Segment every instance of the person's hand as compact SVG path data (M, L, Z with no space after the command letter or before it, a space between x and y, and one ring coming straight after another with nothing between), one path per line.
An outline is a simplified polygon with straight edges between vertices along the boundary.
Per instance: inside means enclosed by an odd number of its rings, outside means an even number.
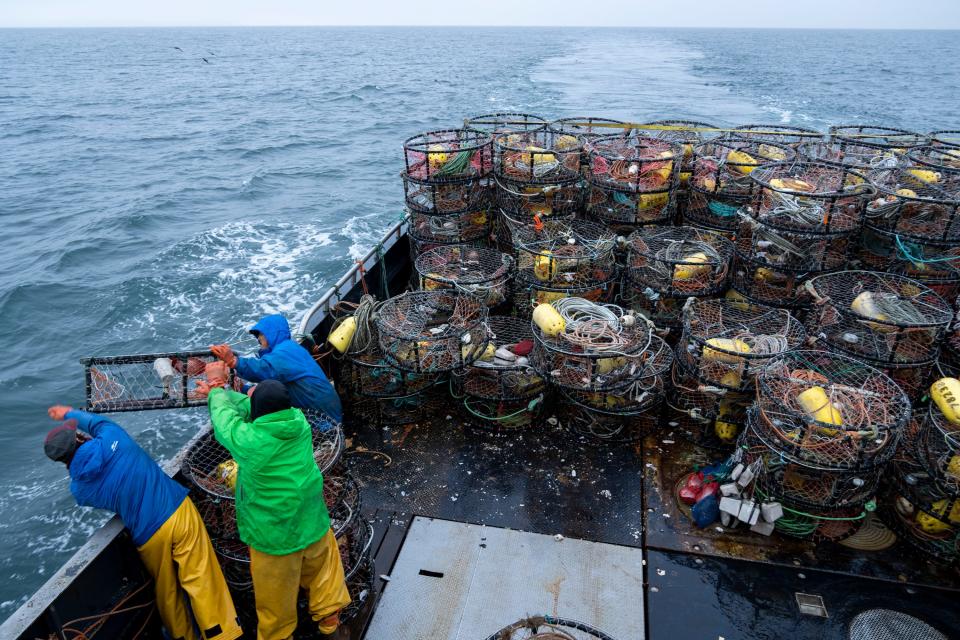
M246 393L247 396L251 398L255 390L257 385L253 385L251 386L250 386Z
M55 405L48 408L48 416L54 420L61 421L65 419L66 413L72 410L72 407L64 405Z
M212 345L210 348L215 357L226 364L228 367L233 368L236 366L237 358L229 345L225 344L221 344L219 345Z
M194 397L202 399L207 397L212 388L216 387L203 380L197 380L195 388L191 395Z
M223 362L217 361L206 364L204 372L206 377L206 381L212 386L224 386L228 383L229 377L229 367Z

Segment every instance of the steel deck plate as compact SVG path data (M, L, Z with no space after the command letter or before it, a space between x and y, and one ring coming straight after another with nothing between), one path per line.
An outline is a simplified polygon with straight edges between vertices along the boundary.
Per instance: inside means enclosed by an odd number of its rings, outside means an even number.
M412 523L366 636L380 640L480 640L526 616L548 614L582 621L599 628L618 640L642 640L644 636L643 587L643 552L636 548L524 532L418 517Z

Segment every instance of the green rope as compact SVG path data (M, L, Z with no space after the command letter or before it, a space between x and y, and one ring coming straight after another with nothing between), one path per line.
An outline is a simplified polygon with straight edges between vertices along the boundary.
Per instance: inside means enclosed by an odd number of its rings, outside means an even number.
M439 176L456 175L464 172L469 165L472 151L460 151L452 158L447 161L434 175Z

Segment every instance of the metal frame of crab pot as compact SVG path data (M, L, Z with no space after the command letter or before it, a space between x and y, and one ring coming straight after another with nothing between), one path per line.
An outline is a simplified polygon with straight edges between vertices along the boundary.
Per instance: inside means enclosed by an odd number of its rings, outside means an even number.
M404 183L405 203L410 211L418 214L440 216L450 216L488 209L494 187L493 178L488 176L472 176L460 179L441 182L432 182L415 179L402 172L401 177Z
M580 166L581 142L577 137L566 134L560 134L546 128L542 128L533 131L501 133L494 136L493 144L494 152L494 175L500 180L506 180L518 185L546 185L563 184L580 178Z
M464 122L466 127L488 133L492 138L497 134L505 132L524 132L540 130L548 127L548 121L539 115L516 112L499 112L469 117Z
M759 186L748 177L752 171L766 163L776 161L793 162L797 156L795 150L789 146L768 141L723 137L695 144L687 203L683 217L683 223L731 235L735 235L738 224L738 211L752 201ZM730 152L745 154L750 158L733 157L738 162L727 162Z
M529 317L536 305L553 302L560 299L572 297L578 297L597 303L612 302L618 294L619 277L615 277L609 280L580 287L552 287L526 282L520 279L516 279L513 297L514 313L521 317Z
M812 129L780 124L746 124L735 127L726 137L740 138L765 142L774 142L794 147L806 141L822 139L824 133Z
M935 480L943 492L956 497L960 497L960 476L957 472L957 468L960 464L960 425L949 422L944 416L935 403L931 403L915 432L918 460ZM960 506L957 510L958 520L957 525L960 525Z
M663 419L663 404L659 403L648 406L642 412L626 415L605 413L571 399L562 392L560 400L566 409L560 421L563 428L572 433L598 444L616 444L640 442L647 436L660 431Z
M616 257L616 235L603 225L581 220L544 220L538 225L512 228L517 272L516 281L518 290L530 285L538 289L555 290L591 289L616 279L618 272Z
M928 144L929 140L929 135L902 129L868 124L859 124L855 125L835 125L828 128L827 139L839 143L841 153L849 146L863 146L894 151L901 153L907 149Z
M555 639L560 640L567 638L589 640L616 640L599 629L581 622L547 615L548 616L538 616L520 620L503 628L484 640L519 640L524 637L532 640L543 636L545 640ZM513 635L518 631L522 632L522 635Z
M937 131L933 131L928 134L929 142L930 146L960 147L960 130L939 130Z
M486 176L492 166L492 139L486 132L468 128L431 131L413 136L404 141L403 146L405 167L403 176L423 184L459 183L468 178ZM451 165L451 159L460 160L462 156L463 161Z
M744 429L746 412L753 402L753 395L749 393L736 393L710 384L698 378L696 371L687 369L680 356L675 356L671 374L671 390L666 399L667 429L678 430L684 437L700 448L719 451L729 451L734 448L737 438Z
M420 289L427 291L446 289L478 298L487 308L507 310L511 304L512 282L515 274L513 257L492 248L457 245L447 245L432 249L419 255L414 263Z
M617 120L595 117L569 117L556 120L548 124L549 129L558 133L572 135L578 138L581 143L581 170L584 171L589 166L589 153L592 139L614 135L628 135L633 130L628 123ZM603 125L624 125L621 132L617 133L617 127L602 126L594 127L595 123Z

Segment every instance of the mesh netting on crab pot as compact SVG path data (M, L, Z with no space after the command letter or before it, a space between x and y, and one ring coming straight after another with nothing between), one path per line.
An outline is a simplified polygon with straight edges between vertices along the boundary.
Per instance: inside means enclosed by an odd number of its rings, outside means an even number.
M488 307L497 307L508 300L510 291L510 283L513 277L513 258L494 249L456 245L435 248L419 255L415 262L415 268L419 276L421 288L426 291L432 291L440 289L452 289L459 293L475 297Z
M615 281L609 281L581 287L554 287L517 283L514 293L514 312L521 317L529 317L535 307L540 304L549 304L567 298L580 298L596 303L600 303L612 301L615 289Z
M779 124L748 124L735 127L728 137L779 143L787 145L795 146L804 142L822 139L824 134L813 129Z
M903 240L960 242L960 152L950 147L918 147L908 150L905 161L896 167L877 169L869 173L870 180L879 190L879 196L870 201L865 212L866 222L872 227L897 234Z
M612 135L623 134L630 131L631 127L623 121L598 117L568 117L549 122L548 128L557 133L566 134L588 139Z
M883 146L857 142L833 139L828 141L806 142L797 147L799 160L806 162L815 162L845 167L852 169L864 175L873 170L883 168L893 168L903 161L903 149L896 150Z
M675 202L668 191L652 193L639 192L632 189L615 188L607 185L590 182L587 189L585 211L591 218L608 225L622 233L629 233L639 225L667 224L673 221L675 210Z
M710 296L722 292L726 287L730 260L733 253L733 245L728 239L717 233L692 227L646 227L635 231L628 239L627 278L633 288L649 288L664 297L679 298Z
M427 132L407 139L403 144L405 165L404 176L420 182L432 182L461 181L465 178L486 176L492 168L492 141L489 133L465 128Z
M815 162L772 163L750 172L750 178L760 186L750 205L750 215L769 227L778 230L830 235L838 233L852 233L859 230L867 203L875 191L862 174L846 167Z
M474 361L455 374L455 386L459 394L478 399L497 401L525 401L543 394L545 387L544 379L532 368L530 358L534 345L532 329L528 320L511 316L490 316L487 321L490 332L490 339L483 351Z
M683 220L690 224L721 231L732 232L737 229L739 209L750 203L759 187L749 176L755 169L765 163L792 161L797 155L791 147L771 142L731 138L721 138L694 145L688 201L683 213Z
M861 232L859 244L859 257L863 264L871 269L887 271L918 280L938 293L948 299L955 299L960 281L960 242L938 242L930 240L919 241L914 239L904 239L895 233L875 228L867 223Z
M471 117L466 120L467 125L472 129L485 132L492 136L507 132L531 132L546 128L548 123L543 117L534 114L502 112L487 114Z
M360 616L366 605L374 598L375 580L377 575L375 563L372 552L362 558L346 583L350 597L350 602L339 612L339 620L342 626Z
M485 240L489 236L492 225L493 213L485 209L460 213L437 215L426 214L410 211L409 233L411 237L422 244L450 244L467 243Z
M204 494L214 499L233 500L238 466L229 453L215 438L213 432L209 432L194 442L186 452L181 466L181 470L186 480L194 487ZM311 424L315 459L322 472L328 470L339 460L344 448L343 434L340 425L331 422L319 412L307 410L303 413Z
M562 183L579 178L581 145L577 137L566 134L560 134L548 129L541 129L535 131L499 134L494 139L494 172L498 178L508 180L518 185L532 184L549 185Z
M615 305L599 304L580 298L565 298L549 304L541 304L534 309L532 329L535 343L531 362L539 374L551 384L575 390L594 391L624 390L629 387L651 354L650 350L653 345L651 330L643 320Z
M489 237L485 237L474 240L467 240L456 242L439 242L431 240L422 240L415 237L409 233L409 254L411 263L415 262L418 257L426 252L439 247L451 246L455 245L459 246L482 247L489 246L490 241ZM419 286L418 279L415 270L411 270L411 286Z
M735 392L749 391L755 388L755 376L772 359L803 346L806 336L802 323L787 310L757 305L748 305L730 300L707 300L693 299L685 306L683 314L683 333L677 348L677 354L687 370L697 372L697 376L702 382Z
M440 183L416 180L404 173L402 177L404 183L405 203L411 211L428 215L453 215L485 210L489 206L494 184L490 178L480 177L472 177Z
M960 420L951 414L951 420L936 402L931 404L916 434L919 459L944 492L960 497Z
M881 498L882 512L885 522L904 540L920 553L950 563L960 561L960 492L947 490L930 471L923 460L923 434L931 428L914 423L911 426L889 468Z
M927 135L902 129L872 125L837 125L829 127L828 134L829 141L839 143L841 150L851 147L870 147L887 150L901 154L908 149L927 144L929 139Z
M675 358L671 373L671 389L666 398L668 413L668 428L679 430L682 435L699 447L715 450L728 450L733 447L745 424L746 412L754 400L749 393L737 393L708 383L698 378L695 371L688 369L679 355Z
M892 274L868 271L843 271L819 275L810 279L805 286L816 302L810 320L819 338L833 349L884 366L931 364L935 360L953 315L950 305L941 297L915 280Z
M650 136L668 141L681 146L682 152L682 158L680 172L680 188L685 189L689 184L689 180L693 172L694 160L694 146L712 138L718 137L715 125L698 121L682 120L659 120L645 124L644 127Z
M459 398L458 411L465 427L484 433L503 434L529 429L541 422L545 400L542 394L526 400L501 400L464 395Z
M794 351L772 362L758 375L756 429L770 445L776 447L785 459L802 464L810 464L826 469L860 470L874 468L887 462L894 453L901 431L909 420L910 402L898 385L879 370L860 361L838 354L820 351Z
M585 623L555 616L545 616L536 616L520 620L501 629L484 640L616 640L599 629Z
M397 368L418 373L437 373L459 368L479 357L488 340L488 331L486 327L487 308L477 298L445 290L408 292L385 301L379 309L375 320L379 335L380 348L387 360Z
M613 280L617 271L615 255L616 237L614 233L602 225L578 220L546 220L538 224L513 228L513 235L516 253L518 285L531 284L540 288L560 289L593 287Z
M564 391L563 397L564 401L560 424L569 431L588 440L603 443L625 443L639 442L645 437L659 430L661 419L661 405L655 404L638 413L623 414L597 410L583 403L573 401Z
M568 401L594 412L608 415L621 416L637 415L649 411L662 404L669 384L670 372L673 359L673 352L663 339L653 335L649 346L636 362L636 369L625 386L610 390L589 391L561 386L560 391Z
M571 218L580 210L583 199L583 191L579 177L570 177L547 184L527 184L496 176L496 202L504 214L521 224L531 224L536 216L542 219L553 218Z
M679 184L680 164L683 159L682 147L665 140L644 136L633 135L601 137L590 142L590 165L586 176L590 186L590 213L602 220L620 224L640 224L672 220L676 209L676 191Z
M347 365L343 368L342 383L352 393L367 398L391 398L404 397L419 393L436 383L437 374L422 374L398 369L385 357L377 342L364 352L348 354Z
M738 447L743 449L743 464L758 464L760 468L756 488L763 500L775 500L803 509L831 509L862 505L874 497L878 488L883 468L851 470L822 469L814 464L797 462L782 458L777 443L767 442L766 433L756 428L755 411L747 411L746 427L738 442Z

